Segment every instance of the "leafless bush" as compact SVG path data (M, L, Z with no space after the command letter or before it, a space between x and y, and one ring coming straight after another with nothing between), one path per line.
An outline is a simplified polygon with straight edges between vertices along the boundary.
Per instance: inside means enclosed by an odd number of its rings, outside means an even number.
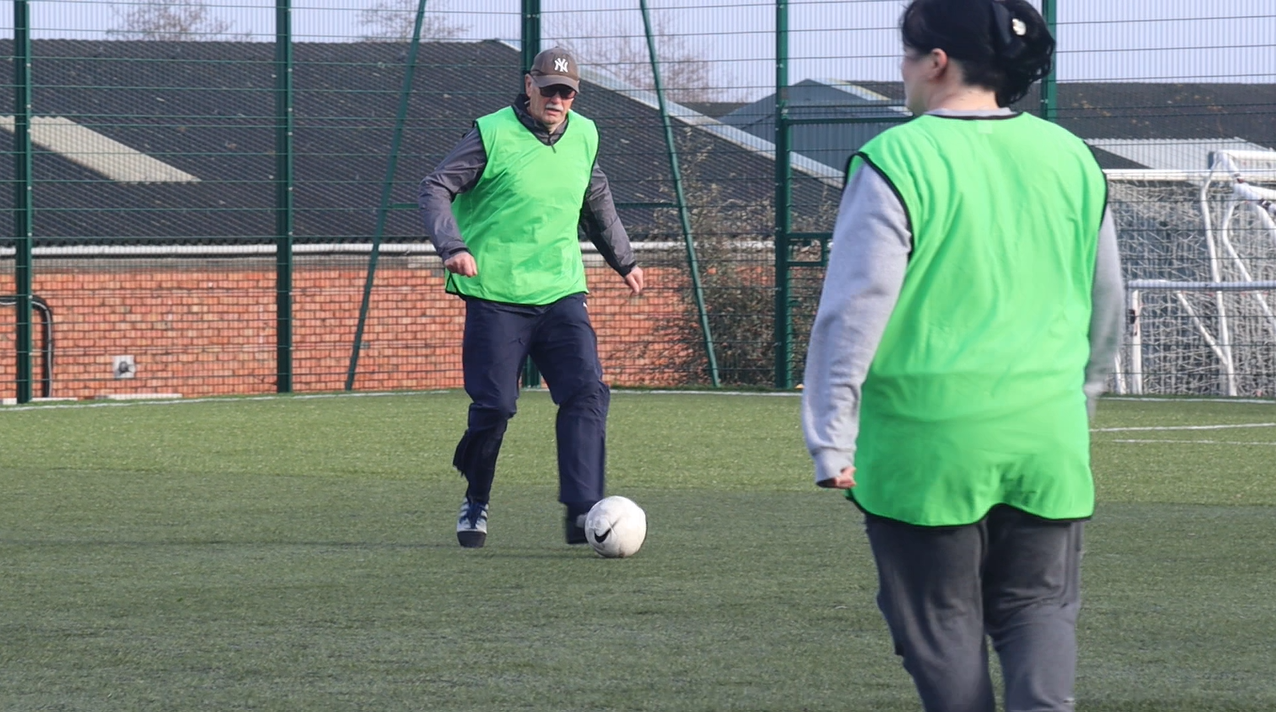
M124 40L167 41L204 41L225 40L248 41L248 33L232 35L233 23L228 19L214 15L204 0L135 0L122 10L113 5L112 11L115 17L115 26L107 31L109 36Z
M376 0L370 7L361 11L359 15L359 24L369 33L363 37L365 41L410 41L414 30L418 0ZM455 39L460 37L470 28L455 21L447 11L447 3L442 0L433 0L427 4L423 17L420 37L421 41Z

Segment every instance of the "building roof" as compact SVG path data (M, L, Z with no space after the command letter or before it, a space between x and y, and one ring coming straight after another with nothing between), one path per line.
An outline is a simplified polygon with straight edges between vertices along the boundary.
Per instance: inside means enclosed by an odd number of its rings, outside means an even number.
M1057 84L1057 122L1091 144L1105 169L1141 169L1204 170L1209 164L1197 164L1204 154L1243 141L1261 148L1276 149L1276 84L1204 83L1102 83L1070 82ZM900 82L863 82L860 86L902 103L904 90ZM1029 112L1040 111L1039 85L1012 108ZM1217 142L1218 148L1203 148ZM1148 160L1142 164L1135 156Z
M277 174L273 45L267 43L46 40L33 41L35 234L42 243L99 243L103 237L142 245L149 242L265 243L275 238ZM408 50L405 43L372 42L295 44L294 237L299 243L365 242L375 233ZM1242 142L1269 147L1276 139L1276 85L1088 84L1059 84L1059 122L1095 144L1102 164L1109 168L1136 168L1159 162L1154 151L1165 149L1164 167L1196 161L1185 151L1211 150L1201 141ZM507 105L519 89L520 52L502 42L422 43L399 152L384 235L388 242L420 242L422 230L414 208L418 183L446 154L478 117ZM739 209L734 221L719 221L721 229L755 238L769 236L774 187L773 99L748 104L668 105L683 177L693 208ZM669 159L655 95L588 71L577 109L597 122L603 140L598 162L609 177L623 220L637 240L678 237ZM791 88L790 116L817 119L849 117L871 121L857 124L812 124L794 128L794 229L801 231L829 230L835 212L846 155L875 132L900 117L900 84L807 80ZM12 191L0 191L0 236L12 235ZM0 120L0 151L12 152L12 119ZM12 71L12 40L0 40L0 72ZM0 85L0 107L13 106L13 85ZM0 160L0 181L12 181L13 162ZM1035 93L1018 105L1029 111L1036 107Z
M275 104L273 46L265 43L39 40L33 41L35 233L41 244L90 242L109 237L138 245L139 241L268 242L276 235ZM366 241L374 234L404 75L406 43L299 43L294 46L294 238L299 242ZM479 117L508 105L521 88L518 50L497 41L422 43L390 202L402 208L389 213L385 233L387 241L422 241L415 205L418 185ZM636 239L677 237L678 216L671 208L673 191L664 130L652 98L588 75L575 108L597 122L603 140L598 162L607 174L624 221ZM755 209L774 200L774 160L766 142L673 104L673 130L690 201ZM799 226L831 225L841 180L821 166L795 165L793 200ZM12 191L0 191L0 235L12 235ZM1 41L0 72L12 72L12 41ZM746 226L754 237L769 235L773 226L765 219ZM9 131L0 129L0 151L13 151L12 118ZM0 86L0 106L13 106L13 85ZM0 162L0 182L13 180L13 161Z
M1276 151L1238 138L1226 139L1086 139L1087 143L1093 147L1122 158L1147 169L1168 171L1207 170L1213 163L1213 155L1220 151L1269 151L1276 157Z
M899 102L853 83L837 80L808 80L797 83L790 88L786 103L789 119L799 121L822 122L797 125L790 129L790 144L793 151L842 173L852 153L869 140L886 129L908 120L912 116L900 106ZM720 121L770 141L775 139L775 98L771 95L736 109L720 117Z

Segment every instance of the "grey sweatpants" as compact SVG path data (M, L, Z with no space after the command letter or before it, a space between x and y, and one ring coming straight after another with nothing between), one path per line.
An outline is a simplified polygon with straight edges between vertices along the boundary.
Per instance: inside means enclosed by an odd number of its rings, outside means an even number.
M987 642L990 638L1002 664L1006 712L1068 712L1073 710L1076 663L1076 624L1080 601L1080 560L1083 523L1045 520L1006 506L998 506L976 524L953 527L921 527L867 514L866 527L879 575L878 602L906 670L912 676L927 712L995 712L995 701L988 663Z

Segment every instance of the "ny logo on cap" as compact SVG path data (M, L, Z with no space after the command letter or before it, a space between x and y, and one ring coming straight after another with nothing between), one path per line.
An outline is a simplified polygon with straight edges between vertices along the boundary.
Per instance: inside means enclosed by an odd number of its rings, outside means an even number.
M569 71L567 58L557 58L554 63L554 68L556 72L565 74Z

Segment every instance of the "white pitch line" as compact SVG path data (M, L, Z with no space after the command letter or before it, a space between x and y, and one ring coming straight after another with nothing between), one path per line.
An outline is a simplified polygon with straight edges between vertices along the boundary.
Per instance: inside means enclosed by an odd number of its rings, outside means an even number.
M1104 395L1099 402L1115 401L1159 403L1167 403L1167 404L1188 402L1197 403L1220 403L1235 404L1242 403L1247 404L1276 405L1276 399L1264 398L1222 398L1196 398L1112 396Z
M18 405L0 405L0 414L7 413L42 410L140 406L177 405L200 403L222 403L240 401L302 400L315 399L434 395L445 393L462 392L461 389L438 389L425 391L351 392L307 394L275 394L252 396L236 396L232 395L166 399L88 400L55 405L46 403ZM616 389L612 395L706 395L756 397L798 397L802 392L682 390L632 390ZM548 393L548 389L540 387L523 390Z
M289 399L312 399L428 395L462 391L458 388L421 391L361 392L303 394L279 394L252 396L216 396L160 400L112 401L95 400L61 405L40 404L15 406L5 405L0 407L0 413L47 409L67 409L113 407L129 405L166 405L210 402L280 400ZM612 391L612 395L702 395L744 397L801 397L802 391L738 391L716 390L679 390L667 389L637 390L617 389ZM1276 423L1255 423L1249 424L1206 426L1159 426L1091 429L1091 432L1147 431L1170 430L1202 430L1251 427L1276 427ZM1259 401L1239 399L1168 399L1146 398L1110 398L1114 400L1157 402L1208 402L1270 404L1274 401ZM548 392L547 388L541 386L524 390Z
M165 400L161 399L153 400L140 399L132 400L97 400L59 405L47 405L43 404L12 406L0 406L0 414L15 412L62 409L78 409L112 407L151 406L178 405L201 403L230 403L240 401L272 401L378 397L435 395L453 392L447 389L421 391L359 392L306 394L283 394L252 396L213 396Z
M802 391L726 391L704 390L615 390L612 394L651 395L713 395L747 397L798 397L802 396Z
M1276 446L1276 442L1256 442L1234 441L1192 440L1166 440L1144 439L1115 439L1109 442L1120 443L1127 443L1146 444L1150 443L1161 444L1199 444L1222 445L1239 445L1246 446L1250 445L1259 446Z
M1246 423L1244 424L1232 424L1189 426L1157 426L1100 428L1092 429L1091 432L1120 432L1143 431L1181 431L1212 430L1276 427L1276 423Z

